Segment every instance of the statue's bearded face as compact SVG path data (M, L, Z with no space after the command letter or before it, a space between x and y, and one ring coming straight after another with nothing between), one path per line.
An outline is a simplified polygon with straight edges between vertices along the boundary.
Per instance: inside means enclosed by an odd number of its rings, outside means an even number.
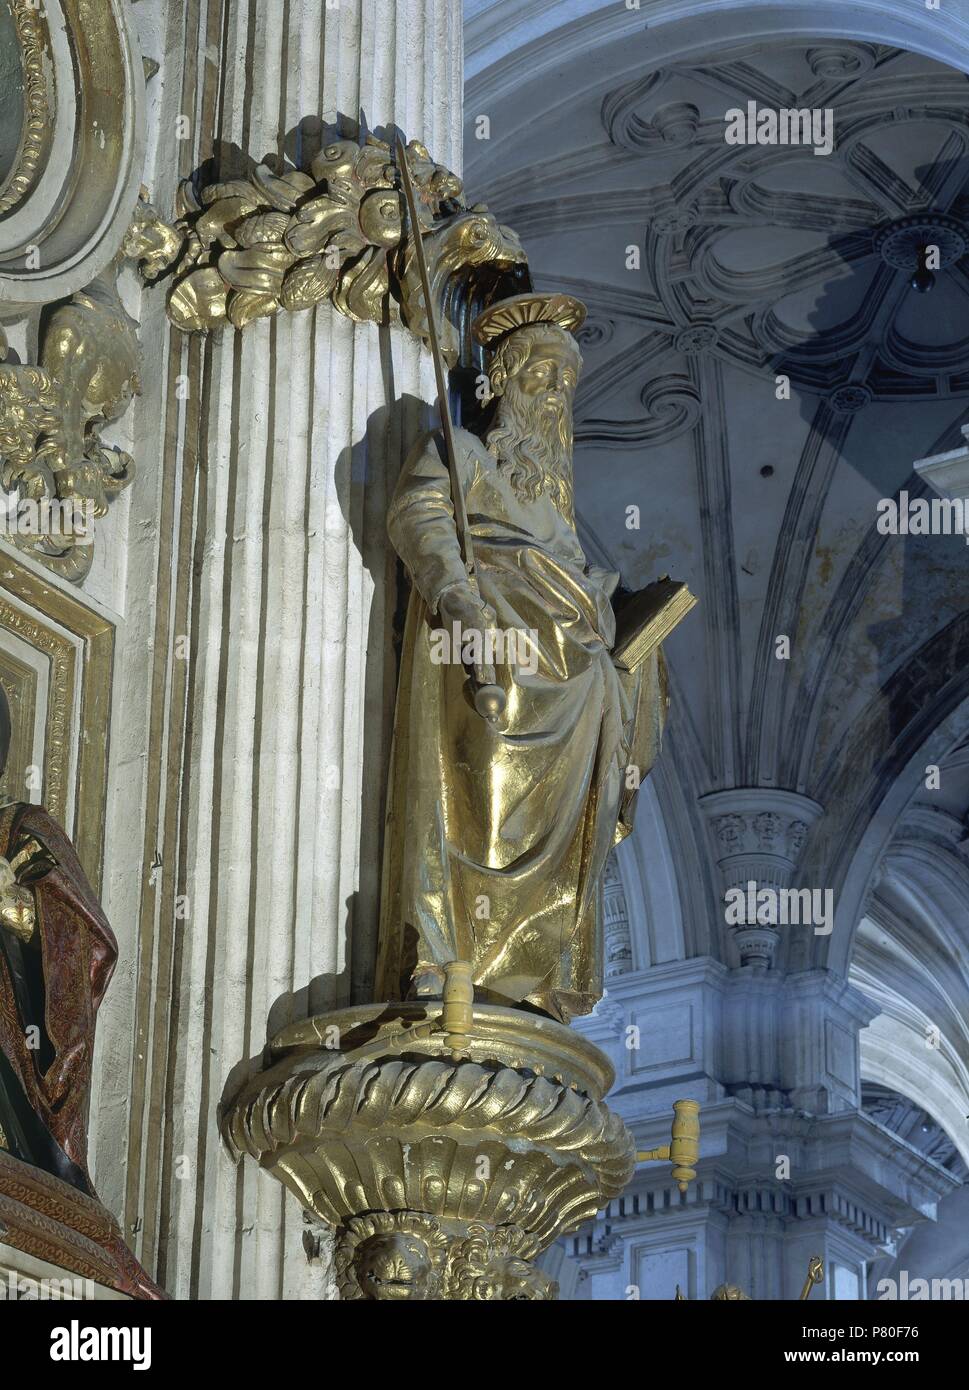
M510 380L505 392L520 399L553 429L565 416L570 419L578 371L575 352L563 333L561 342L554 338L545 339L532 346L524 364Z
M547 493L570 524L574 521L571 459L573 440L572 406L581 360L573 339L560 328L534 326L518 330L500 345L491 369L493 388L500 397L496 418L486 441L521 500L529 501Z

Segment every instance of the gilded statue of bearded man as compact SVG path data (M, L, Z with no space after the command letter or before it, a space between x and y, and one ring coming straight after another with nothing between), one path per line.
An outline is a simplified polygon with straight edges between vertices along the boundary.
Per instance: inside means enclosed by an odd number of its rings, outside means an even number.
M589 566L575 530L572 467L572 404L582 358L569 329L581 325L585 308L568 296L522 295L492 306L473 325L479 341L495 345L489 373L497 410L483 440L462 428L455 431L457 462L474 549L476 584L470 582L456 531L445 446L440 432L421 439L405 463L390 509L388 533L413 582L402 654L388 823L377 997L440 996L446 961L471 960L477 999L488 1002L535 1007L562 1021L590 1011L601 994L602 964L599 881L610 848L629 831L636 787L657 755L666 708L665 671L658 648L633 674L615 667L610 654L616 631L611 599L620 576ZM529 633L528 660L496 661L494 676L507 697L504 712L494 723L477 713L459 652L444 662L435 634L456 624L467 630Z

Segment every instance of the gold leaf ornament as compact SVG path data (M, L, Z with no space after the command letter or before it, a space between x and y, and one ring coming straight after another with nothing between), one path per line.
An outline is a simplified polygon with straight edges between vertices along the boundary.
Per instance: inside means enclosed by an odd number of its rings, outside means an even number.
M194 232L202 246L206 248L217 242L227 246L236 246L236 239L230 229L265 205L254 198L250 189L249 196L237 195L221 198L211 203L200 216L194 226Z
M327 194L305 204L290 222L284 237L285 245L297 256L314 255L320 252L334 235L350 232L351 227L356 233L356 201L344 195Z
M401 318L419 335L425 331L412 256L405 250L399 171L388 144L369 135L362 144L335 135L312 159L307 171L256 165L245 176L217 182L202 190L185 180L179 189L177 234L183 239L175 268L176 284L169 297L169 317L182 331L206 331L228 321L238 327L279 310L306 310L329 298L337 310L358 322ZM462 181L447 168L434 162L424 144L411 140L405 156L418 195L417 220L426 242L436 302L456 275L487 264L498 275L526 261L520 243L488 217L466 213ZM456 354L456 337L445 329L448 360ZM400 295L391 285L400 279Z
M355 163L361 152L360 147L354 140L335 140L324 146L311 162L310 172L315 183L331 182L336 179L349 180L353 175Z
M273 315L280 309L280 302L276 295L257 291L240 290L230 294L227 304L228 318L234 327L241 329L256 319Z
M272 207L285 212L292 212L301 198L314 189L314 181L309 175L298 170L289 171L279 176L264 163L255 167L251 176L253 182Z
M281 306L291 312L310 308L322 302L332 291L337 281L339 272L336 265L328 266L325 256L317 255L294 265L285 278L281 295Z
M360 229L367 242L382 247L386 250L395 247L400 239L402 227L400 198L394 191L374 190L361 201L359 219Z
M235 232L235 239L240 247L249 248L266 244L281 243L291 224L291 215L280 211L270 211L254 214L245 218Z
M195 269L184 279L176 283L168 297L168 313L173 325L185 332L208 331L226 322L228 287L216 267L209 266Z
M282 244L263 244L254 247L223 252L218 259L218 272L233 290L250 290L265 294L278 296L281 292L284 274L294 262L295 256Z
M343 270L337 286L333 292L333 304L339 311L357 322L373 321L382 323L386 321L389 280L386 253L370 247L353 265Z

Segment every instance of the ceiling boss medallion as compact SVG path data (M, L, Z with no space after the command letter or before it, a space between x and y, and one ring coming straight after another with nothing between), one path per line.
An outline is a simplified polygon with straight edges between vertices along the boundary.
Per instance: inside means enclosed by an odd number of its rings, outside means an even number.
M969 271L969 220L963 183L957 175L967 153L965 80L960 74L906 74L902 52L853 40L797 41L752 46L741 41L696 62L671 63L617 84L601 101L599 121L610 144L595 191L603 210L589 220L599 228L622 226L628 244L639 221L645 222L644 273L627 311L613 315L629 329L639 324L646 306L657 352L650 371L675 371L674 354L706 351L720 363L760 377L785 375L800 396L825 402L837 382L858 382L873 403L945 399L966 394L965 351L958 314L920 305L906 289L924 294L945 276L950 305L958 305ZM801 155L782 139L755 147L727 144L725 112L754 98L762 109L831 110L839 139L811 175L810 192L800 188ZM524 230L547 237L567 275L571 185L581 164L578 154L542 177L540 196L521 177L509 182L509 217ZM945 145L951 178L923 182L926 170L906 168L902 150L925 129ZM608 419L602 411L579 422L583 437L604 443L641 437L650 422L628 420L628 403ZM704 344L691 337L692 324L714 323L718 337ZM630 377L621 352L613 356L613 378L619 385ZM638 187L633 205L625 189L634 156ZM609 374L597 363L597 395L604 395ZM837 397L835 409L860 401L854 393ZM790 90L775 80L782 60ZM878 325L879 341L870 352L872 325ZM649 442L668 442L669 435L658 433Z
M925 213L902 218L880 230L875 236L874 247L885 263L893 268L910 272L918 268L920 251L929 246L938 247L938 269L945 269L959 261L969 249L969 228L955 217L939 213Z

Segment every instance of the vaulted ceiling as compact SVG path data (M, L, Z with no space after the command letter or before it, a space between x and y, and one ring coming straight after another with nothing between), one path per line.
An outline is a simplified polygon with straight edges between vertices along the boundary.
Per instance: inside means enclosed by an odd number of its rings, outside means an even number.
M969 1016L969 865L964 827L969 806L969 550L958 536L882 536L875 526L880 498L926 494L912 463L959 444L969 395L969 79L962 73L888 43L803 33L761 36L748 8L742 24L684 21L682 43L649 27L615 29L591 3L559 31L546 5L502 39L493 2L470 0L465 185L523 237L538 288L564 288L582 297L591 312L581 335L585 365L576 405L576 491L586 550L620 570L633 588L666 571L689 582L701 605L668 643L675 699L668 749L656 781L686 900L714 902L709 835L695 804L707 792L734 787L781 787L813 797L826 811L808 848L807 881L836 888L839 924L819 962L847 971L852 952L857 983L875 979L918 1019L951 1017L952 1103L969 1080L969 1035L954 1015ZM725 112L748 105L832 109L835 150L726 144ZM931 293L919 294L909 284L920 244L938 244L943 264ZM906 984L906 960L927 950L945 983ZM700 951L707 927L684 922L687 950ZM925 789L926 764L944 768L940 792ZM778 636L791 637L790 660L777 659ZM885 973L875 958L887 950L895 965ZM629 507L640 508L640 529L629 529Z

